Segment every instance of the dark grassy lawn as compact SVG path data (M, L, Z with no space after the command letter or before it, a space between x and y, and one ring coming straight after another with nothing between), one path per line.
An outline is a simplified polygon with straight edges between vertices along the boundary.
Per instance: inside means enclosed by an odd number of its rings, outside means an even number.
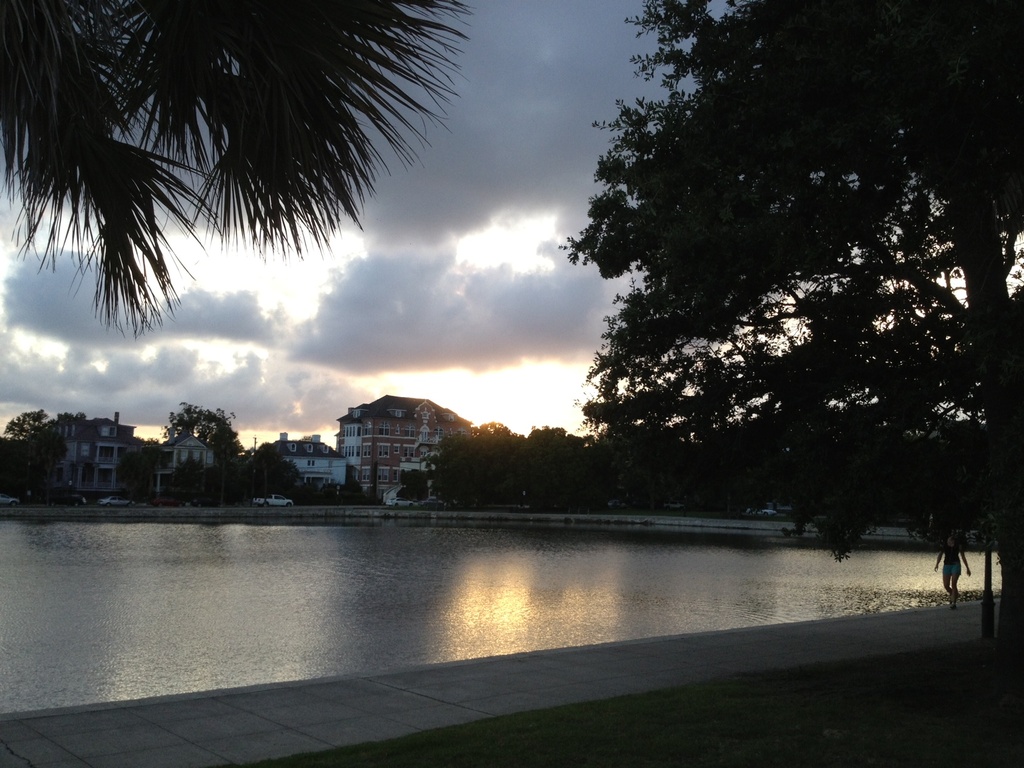
M606 767L685 766L689 768L736 766L801 768L877 766L881 768L1019 768L1024 765L1024 709L1019 701L1001 701L992 695L992 642L982 640L936 651L906 654L756 676L497 718L381 742L259 763L260 768L410 768L422 766L493 767L585 766Z

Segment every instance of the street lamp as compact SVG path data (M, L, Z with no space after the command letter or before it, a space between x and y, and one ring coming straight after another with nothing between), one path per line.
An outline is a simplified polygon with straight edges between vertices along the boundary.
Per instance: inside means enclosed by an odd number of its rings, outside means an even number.
M250 500L250 506L254 505L255 491L256 463L255 464L256 455L257 437L258 436L254 435L252 455L252 480Z

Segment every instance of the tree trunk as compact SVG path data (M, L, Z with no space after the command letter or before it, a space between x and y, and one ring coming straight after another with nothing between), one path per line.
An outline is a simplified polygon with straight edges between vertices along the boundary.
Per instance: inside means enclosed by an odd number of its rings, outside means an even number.
M995 688L997 693L1012 695L1018 697L1024 696L1024 569L1014 568L1012 562L1001 563L1002 589L999 604L995 667Z
M1024 422L1024 389L1014 362L1019 356L1021 338L1014 322L1014 309L1007 284L1007 276L1011 261L1006 260L992 211L984 206L961 217L958 222L958 241L967 292L968 323L967 336L985 415L988 444L988 470L985 499L994 522L1002 577L994 675L996 691L1024 697L1024 499L1021 495L1020 460L1024 455L1024 435L1019 431Z

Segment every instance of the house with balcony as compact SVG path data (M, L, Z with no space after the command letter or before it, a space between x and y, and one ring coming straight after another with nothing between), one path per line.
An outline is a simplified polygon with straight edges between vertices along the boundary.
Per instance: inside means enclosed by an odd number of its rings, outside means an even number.
M124 492L124 485L118 480L118 463L126 453L140 450L145 442L134 435L136 426L120 423L120 413L115 411L113 419L105 418L80 419L61 423L55 426L65 441L67 451L64 458L55 466L52 481L54 489L94 497Z
M381 501L386 501L397 494L402 485L402 474L412 470L425 471L427 458L444 438L456 434L469 434L472 423L451 410L426 399L387 395L372 402L349 408L347 414L338 418L337 451L344 459L350 476L358 482L366 494Z
M194 462L203 474L215 465L215 458L214 451L205 443L190 433L182 431L172 433L168 439L160 446L161 452L161 458L160 463L155 473L154 486L156 495L160 495L163 491L172 487L172 481L175 470L189 460Z
M316 434L298 439L290 439L288 432L281 432L278 440L273 444L281 457L293 463L297 468L302 484L319 490L328 485L345 485L347 468L344 458L331 446L321 440L321 436Z

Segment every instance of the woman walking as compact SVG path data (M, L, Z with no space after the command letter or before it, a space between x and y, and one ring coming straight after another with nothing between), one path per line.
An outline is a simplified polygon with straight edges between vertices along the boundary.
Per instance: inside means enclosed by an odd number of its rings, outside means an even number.
M950 605L951 609L956 609L958 597L958 580L961 573L961 561L968 577L971 573L965 553L961 549L959 542L952 532L943 544L936 561L935 570L937 570L941 561L943 565L942 575L944 587L949 596Z

